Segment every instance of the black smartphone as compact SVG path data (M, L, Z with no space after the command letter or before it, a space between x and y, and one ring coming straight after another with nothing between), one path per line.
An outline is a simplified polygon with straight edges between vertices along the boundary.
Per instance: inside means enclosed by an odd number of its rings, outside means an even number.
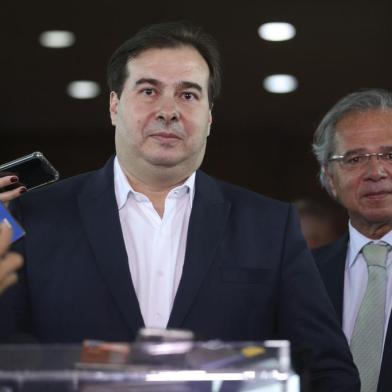
M30 154L19 158L4 164L0 165L0 177L11 175L15 175L19 178L19 182L0 189L0 191L5 191L14 189L20 186L25 186L28 191L56 181L59 179L59 173L41 152L34 152Z

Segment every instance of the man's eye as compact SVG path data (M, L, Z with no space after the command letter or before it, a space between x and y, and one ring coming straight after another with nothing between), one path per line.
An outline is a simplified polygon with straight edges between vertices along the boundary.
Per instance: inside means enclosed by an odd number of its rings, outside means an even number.
M155 91L151 88L146 88L142 90L142 93L147 96L151 96L155 94Z
M349 165L354 165L352 166L359 164L365 159L367 159L363 156L359 155L355 156L351 156L344 159L344 162Z
M185 99L186 100L192 100L197 98L195 94L191 92L185 92L184 91L183 96Z

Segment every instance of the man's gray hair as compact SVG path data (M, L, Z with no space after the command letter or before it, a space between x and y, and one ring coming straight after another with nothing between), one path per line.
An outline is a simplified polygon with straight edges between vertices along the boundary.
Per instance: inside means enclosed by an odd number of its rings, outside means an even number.
M319 176L321 184L327 191L331 195L332 195L329 183L325 172L324 167L328 166L329 160L335 149L335 142L336 124L349 114L356 112L365 112L369 110L378 109L386 110L392 109L392 93L383 89L365 89L349 94L337 102L328 112L323 118L315 132L312 145L313 151L320 165L320 171Z

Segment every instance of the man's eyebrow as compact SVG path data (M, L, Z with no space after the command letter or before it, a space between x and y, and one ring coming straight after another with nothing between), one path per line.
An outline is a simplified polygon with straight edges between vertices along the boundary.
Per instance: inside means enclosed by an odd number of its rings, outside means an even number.
M367 153L367 152L366 148L357 148L355 149L350 149L344 152L344 155L352 155L363 154Z
M204 91L203 90L202 86L197 83L188 81L181 81L176 84L176 88L179 89L187 89L192 88L197 90L200 92ZM138 79L135 83L135 87L143 84L149 84L153 86L162 86L162 82L156 79L152 78L140 78L142 79Z
M152 78L140 78L142 79L138 79L135 83L135 87L136 86L143 84L149 84L155 86L161 85L162 83L156 79Z
M177 84L178 88L182 89L193 88L201 92L203 91L203 89L198 83L187 81L182 81Z
M380 150L383 151L388 151L392 150L392 146L390 145L382 145L381 147L380 145Z
M359 148L355 149L347 150L345 153L345 155L351 155L364 154L368 153L368 149L366 148ZM383 145L379 147L379 150L383 152L392 150L392 146L384 145Z

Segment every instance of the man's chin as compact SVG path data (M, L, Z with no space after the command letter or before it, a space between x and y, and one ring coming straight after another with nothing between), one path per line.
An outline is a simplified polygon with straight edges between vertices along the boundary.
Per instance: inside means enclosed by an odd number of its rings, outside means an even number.
M382 224L391 223L392 221L392 210L391 206L386 207L372 208L368 208L362 212L362 213L365 218L365 220L374 224Z
M205 150L199 151L195 153L191 154L184 151L178 151L173 150L169 150L156 152L156 151L144 155L144 159L151 165L156 168L179 170L182 172L192 173L199 167L203 159Z
M150 164L157 167L170 168L174 168L180 164L183 160L184 159L181 159L177 156L171 156L167 155L165 156L159 155L161 156L154 156L149 158L148 160Z

